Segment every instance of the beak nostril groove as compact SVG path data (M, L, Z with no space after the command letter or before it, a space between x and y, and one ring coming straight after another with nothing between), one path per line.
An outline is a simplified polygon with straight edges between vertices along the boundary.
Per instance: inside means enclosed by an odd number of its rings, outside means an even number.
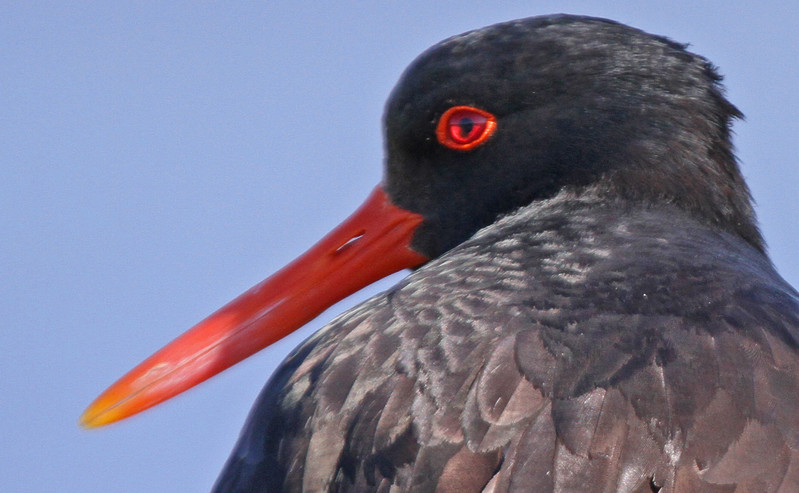
M352 245L360 240L364 235L366 231L361 231L355 235L340 246L334 251L334 256L342 253L352 246Z

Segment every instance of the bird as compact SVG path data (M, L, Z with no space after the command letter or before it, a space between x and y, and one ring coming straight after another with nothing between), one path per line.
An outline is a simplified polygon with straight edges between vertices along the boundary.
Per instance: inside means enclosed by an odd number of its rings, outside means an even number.
M230 366L309 321L334 302L393 271L412 269L398 284L338 316L294 350L276 370L258 398L213 491L219 492L661 492L799 492L799 293L778 274L770 260L732 143L732 124L742 113L726 99L718 68L683 44L606 19L559 14L508 21L450 37L422 53L404 72L386 103L384 118L385 156L383 180L357 212L293 263L231 302L123 377L92 404L81 418L84 426L100 426L146 409Z

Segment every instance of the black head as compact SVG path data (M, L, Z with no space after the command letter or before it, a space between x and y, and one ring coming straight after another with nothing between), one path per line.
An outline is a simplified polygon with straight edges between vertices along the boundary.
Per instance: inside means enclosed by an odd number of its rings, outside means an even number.
M420 56L405 72L387 104L385 119L387 158L384 185L396 205L424 214L425 222L414 238L413 247L431 257L439 256L503 214L568 189L576 193L591 193L606 200L636 201L648 206L666 203L676 205L709 225L736 233L762 252L764 245L756 225L750 194L737 166L730 140L730 121L741 113L724 98L719 76L708 61L685 50L685 46L608 20L559 15L531 18L487 27L445 40ZM435 134L438 123L448 109L462 105L473 106L496 116L496 131L484 142L466 151L442 146Z

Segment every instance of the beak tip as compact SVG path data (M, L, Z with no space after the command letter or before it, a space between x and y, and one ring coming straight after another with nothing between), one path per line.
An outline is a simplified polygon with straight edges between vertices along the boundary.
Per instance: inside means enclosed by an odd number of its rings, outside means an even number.
M78 425L85 429L93 429L98 427L102 425L96 422L97 413L92 411L91 405L80 416L78 420Z
M97 401L101 400L98 397L98 400L89 405L80 416L78 420L78 425L85 429L95 429L109 424L122 418L116 417L115 416L114 410L115 406L109 406L105 403Z

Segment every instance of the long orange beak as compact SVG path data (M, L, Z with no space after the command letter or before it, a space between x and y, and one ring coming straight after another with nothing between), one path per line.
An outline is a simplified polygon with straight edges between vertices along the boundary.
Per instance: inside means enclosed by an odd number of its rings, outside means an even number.
M156 405L186 390L237 363L301 327L334 303L364 287L396 271L421 265L429 259L410 249L409 244L415 229L422 221L422 216L399 208L391 203L381 187L377 187L358 210L308 251L272 276L247 291L157 352L120 379L98 397L81 416L80 423L86 427L97 427L120 420Z

